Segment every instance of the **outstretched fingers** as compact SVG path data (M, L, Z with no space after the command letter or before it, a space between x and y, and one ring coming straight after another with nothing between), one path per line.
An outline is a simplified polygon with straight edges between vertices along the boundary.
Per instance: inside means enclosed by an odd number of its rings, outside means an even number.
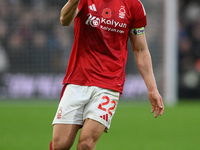
M162 113L163 115L164 107L161 95L159 94L158 90L154 90L153 92L149 92L149 99L152 106L151 113L152 113L156 112L155 113L154 117L156 118L159 114L161 117Z
M154 114L155 119L159 114L161 116L162 115L164 110L164 106L161 98L156 101L157 103L155 107L152 109L154 110L153 113L155 110L155 116Z
M155 111L155 107L153 106L152 105L151 113L153 113Z

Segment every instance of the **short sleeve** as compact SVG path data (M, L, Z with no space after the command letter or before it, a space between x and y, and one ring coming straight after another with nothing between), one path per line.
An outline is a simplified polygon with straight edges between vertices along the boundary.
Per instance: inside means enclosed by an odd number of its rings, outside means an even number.
M78 7L79 12L80 12L83 6L84 2L84 0L80 0Z
M144 7L141 1L140 0L136 0L135 3L134 2L132 8L131 13L132 17L131 26L129 27L134 28L138 28L145 27L147 25L146 16L146 12Z

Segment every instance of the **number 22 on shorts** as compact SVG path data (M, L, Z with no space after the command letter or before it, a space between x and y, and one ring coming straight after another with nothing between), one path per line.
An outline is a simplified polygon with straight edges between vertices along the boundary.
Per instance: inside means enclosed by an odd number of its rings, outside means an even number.
M98 109L100 109L106 112L107 112L112 116L113 115L111 111L115 109L116 105L116 103L113 99L111 102L108 96L104 96L101 98L106 100L106 102L104 102L100 104L99 103ZM106 109L104 106L108 105L109 103L114 104L114 106L109 108L110 109Z

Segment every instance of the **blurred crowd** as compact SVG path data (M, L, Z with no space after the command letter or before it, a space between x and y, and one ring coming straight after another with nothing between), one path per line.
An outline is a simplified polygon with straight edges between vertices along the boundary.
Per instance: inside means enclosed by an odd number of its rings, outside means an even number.
M179 96L182 97L200 97L200 90L199 92L200 86L200 1L198 0L180 0L179 5L179 19L180 17L179 24L179 68Z
M50 72L61 72L65 71L68 57L72 46L73 41L73 28L64 28L60 25L59 20L60 10L66 1L50 0L52 1L44 0L29 0L31 1L23 0L0 0L0 50L2 54L7 56L7 64L10 64L6 66L5 59L0 61L2 65L4 60L4 66L0 67L0 72L4 71L9 68L9 72L21 72L27 73L35 72L33 73L41 72L39 73Z
M68 0L28 0L0 0L0 53L4 53L3 59L7 57L7 61L2 59L0 63L5 65L0 66L0 72L7 70L12 73L20 72L21 73L40 73L65 72L71 49L73 41L73 24L68 28L61 26L59 21L60 11L61 9ZM157 39L162 39L155 36L158 36L157 29L161 30L161 26L154 28L155 24L159 24L160 13L161 9L158 5L162 5L160 0L155 0L151 2L145 1L145 7L148 12L148 21L149 23L147 27L148 32L147 36L149 45L151 49L155 55L152 55L152 57L156 57L155 61L155 67L161 61L157 55L160 55L161 52L159 47L161 42L157 42L156 38ZM135 56L131 55L131 59L128 59L127 68L127 73L134 73L137 71L137 67L134 62L134 57ZM129 48L132 53L131 48L129 43ZM153 48L151 48L152 44Z

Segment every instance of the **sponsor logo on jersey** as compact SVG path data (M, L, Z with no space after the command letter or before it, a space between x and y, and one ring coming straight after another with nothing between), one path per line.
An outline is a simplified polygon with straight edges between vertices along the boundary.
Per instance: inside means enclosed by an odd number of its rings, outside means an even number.
M95 4L91 4L93 5L88 6L90 10L91 10L96 12L97 10L95 6Z
M124 19L125 17L126 12L125 7L126 6L121 6L121 8L119 10L119 18Z
M127 24L122 22L115 21L114 19L109 19L102 17L100 18L95 16L91 16L93 15L89 13L87 16L88 16L88 18L85 23L87 25L89 25L93 27L99 27L104 30L109 31L121 33L124 33L124 31L118 28L123 28L121 29L127 28Z
M99 26L101 22L100 18L99 18L95 16L92 16L90 13L86 16L88 16L88 18L86 22L84 22L88 25L91 25L93 27L98 27Z

